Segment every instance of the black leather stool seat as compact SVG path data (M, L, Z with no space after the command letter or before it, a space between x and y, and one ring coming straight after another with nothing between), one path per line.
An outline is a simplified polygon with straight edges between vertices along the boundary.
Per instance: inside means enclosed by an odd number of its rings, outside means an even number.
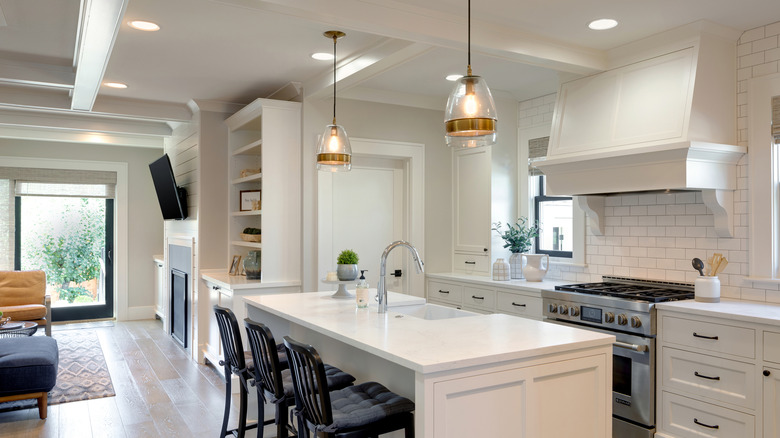
M331 403L333 415L333 422L325 431L332 428L333 431L358 427L377 422L393 415L414 411L415 405L411 400L394 393L378 382L366 382L330 392Z

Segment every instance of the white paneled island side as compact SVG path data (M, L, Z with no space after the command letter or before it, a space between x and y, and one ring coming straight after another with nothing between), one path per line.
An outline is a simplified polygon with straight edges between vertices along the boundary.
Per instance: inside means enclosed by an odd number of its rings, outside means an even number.
M571 436L601 438L611 437L612 351L613 336L502 314L483 315L460 311L458 318L426 319L409 314L414 310L443 310L442 315L454 310L429 304L424 308L420 298L390 292L388 302L391 307L386 314L379 314L375 304L366 309L356 309L354 300L331 299L332 292L307 293L244 297L249 317L270 327L279 343L285 334L317 348L323 360L355 375L359 381L374 380L415 401L415 429L418 437L443 437L512 436L537 438Z

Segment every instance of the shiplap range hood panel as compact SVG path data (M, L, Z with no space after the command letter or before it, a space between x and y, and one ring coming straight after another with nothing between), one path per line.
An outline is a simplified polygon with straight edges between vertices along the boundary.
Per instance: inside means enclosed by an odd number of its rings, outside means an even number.
M679 43L673 51L598 74L562 84L557 98L547 159L535 164L546 176L547 192L552 195L590 195L659 190L736 190L736 164L746 149L736 146L736 95L735 42L714 35L703 34Z

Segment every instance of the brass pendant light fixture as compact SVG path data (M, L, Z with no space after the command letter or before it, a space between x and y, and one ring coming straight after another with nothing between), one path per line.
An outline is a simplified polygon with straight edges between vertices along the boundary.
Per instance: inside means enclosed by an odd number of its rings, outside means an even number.
M334 44L333 53L333 123L327 126L319 141L317 149L317 170L336 172L349 171L351 168L351 157L352 153L350 143L347 135L343 127L336 124L336 48L337 40L345 36L345 33L337 30L331 30L322 34L327 38L332 39Z
M491 145L496 142L496 132L497 118L495 106L491 93L484 79L472 74L471 63L471 0L468 0L468 60L467 75L459 79L449 96L445 113L446 142L449 147L467 148Z

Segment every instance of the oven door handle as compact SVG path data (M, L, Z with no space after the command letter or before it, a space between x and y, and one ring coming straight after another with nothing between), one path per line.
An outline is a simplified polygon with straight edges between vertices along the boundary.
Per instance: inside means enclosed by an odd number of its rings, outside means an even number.
M648 349L649 349L647 345L640 345L621 342L617 341L619 342L614 342L613 345L620 348L628 349L633 351L642 352L648 351Z

